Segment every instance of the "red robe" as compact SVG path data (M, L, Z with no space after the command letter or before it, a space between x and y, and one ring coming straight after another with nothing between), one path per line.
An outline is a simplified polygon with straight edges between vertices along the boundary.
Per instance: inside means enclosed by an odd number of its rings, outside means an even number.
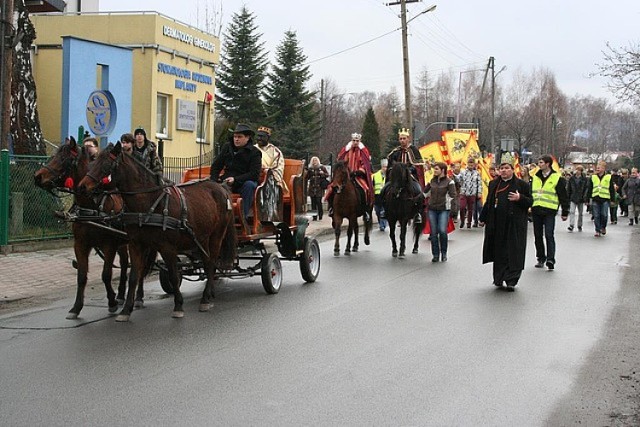
M367 205L372 205L374 200L373 187L371 179L372 172L371 169L371 157L369 151L366 146L360 142L357 145L350 141L346 146L342 148L337 157L337 161L345 161L350 172L360 171L361 173L356 177L356 181L365 191ZM330 187L325 198L328 199L332 191Z

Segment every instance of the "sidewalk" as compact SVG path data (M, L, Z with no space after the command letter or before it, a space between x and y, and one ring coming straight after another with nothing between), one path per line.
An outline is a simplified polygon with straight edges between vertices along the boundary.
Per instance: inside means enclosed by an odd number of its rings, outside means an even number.
M59 249L53 249L19 253L11 253L7 255L0 255L0 307L4 303L63 292L70 297L75 297L76 279L76 270L72 265L75 255L70 241L70 247ZM93 251L89 261L89 271L87 285L87 292L92 289L105 290L101 279L102 259ZM330 218L326 215L322 221L310 221L306 232L307 236L321 235L330 233L331 227ZM115 290L118 284L119 270L114 270L112 284ZM119 265L116 257L115 265Z

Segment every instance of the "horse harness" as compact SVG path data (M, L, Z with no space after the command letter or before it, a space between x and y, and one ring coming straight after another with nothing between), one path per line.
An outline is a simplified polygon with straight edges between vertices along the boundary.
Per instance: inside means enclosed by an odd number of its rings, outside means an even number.
M138 225L138 227L148 226L155 227L162 227L162 231L171 230L175 230L181 232L186 232L194 241L198 248L205 256L209 257L209 253L197 239L194 232L187 219L188 209L185 197L183 192L174 182L169 185L165 186L163 184L161 193L146 213L140 212L136 213L130 212L122 213L121 218L123 225ZM180 202L180 208L181 214L179 219L169 215L169 204L171 197L171 191L176 194ZM154 212L162 202L164 206L161 213ZM120 194L137 194L141 192L120 192ZM157 187L152 190L157 190Z

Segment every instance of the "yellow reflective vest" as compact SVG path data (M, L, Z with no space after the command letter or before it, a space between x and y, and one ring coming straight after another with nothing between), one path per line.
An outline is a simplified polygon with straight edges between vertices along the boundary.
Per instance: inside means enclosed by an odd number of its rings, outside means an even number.
M557 210L559 206L559 199L556 191L556 187L560 178L559 173L551 173L543 185L541 179L536 175L533 176L532 181L532 185L533 207L538 206L554 210Z
M383 175L382 170L380 170L375 173L372 174L372 179L374 186L374 193L375 195L379 195L385 183L386 178L384 174Z
M597 174L593 174L591 178L593 186L593 188L591 196L592 198L597 197L608 200L610 199L610 194L609 190L611 179L611 174L605 174L601 179Z

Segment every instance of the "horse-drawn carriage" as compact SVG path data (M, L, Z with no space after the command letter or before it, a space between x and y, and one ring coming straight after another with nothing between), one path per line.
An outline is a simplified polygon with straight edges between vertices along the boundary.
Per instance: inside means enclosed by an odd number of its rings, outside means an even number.
M287 185L282 189L277 183L272 170L263 170L257 189L250 223L243 215L243 201L239 194L231 194L231 203L234 214L236 231L238 238L238 260L250 265L242 266L239 261L232 270L225 270L216 272L216 278L243 278L260 274L263 286L267 293L274 294L278 292L282 283L282 265L280 260L298 261L302 278L307 282L315 282L320 270L320 249L316 239L305 236L308 220L306 216L306 194L304 182L304 160L285 159L283 182ZM182 255L179 260L179 279L194 281L205 279L205 272L197 257ZM183 174L181 186L190 184L210 175L210 166L186 169ZM158 261L160 284L165 292L174 293L167 276L167 270L163 261ZM271 251L275 245L280 257Z
M160 268L160 280L163 290L174 295L173 317L183 317L183 299L179 288L183 277L198 280L207 279L200 304L200 311L208 311L213 293L213 283L216 279L249 277L260 274L267 293L277 293L282 283L282 266L279 258L264 241L273 241L283 259L298 261L303 279L308 282L316 281L320 267L320 252L317 240L304 236L309 220L305 217L306 199L303 182L304 161L288 160L284 175L288 185L288 191L279 192L271 171L265 173L256 192L253 221L248 225L242 214L242 200L208 179L189 181L195 175L208 176L208 168L185 171L185 183L179 184L160 180L137 159L123 153L120 143L107 146L89 166L89 155L73 141L62 146L50 162L34 175L36 184L46 189L65 187L89 200L73 214L75 246L78 263L78 290L75 303L68 316L71 320L77 317L83 305L89 250L93 247L102 249L106 256L103 277L109 298L109 311L115 311L124 292L122 280L117 298L110 285L112 263L116 248L127 245L132 267L126 300L117 321L128 321L134 306L134 294L142 304L142 280L158 252L164 261L157 263ZM112 197L126 209L103 212L103 201ZM96 230L106 231L99 242L95 241ZM104 184L109 182L117 188L105 192ZM241 265L240 260L253 262L246 267ZM122 229L112 228L115 220Z

